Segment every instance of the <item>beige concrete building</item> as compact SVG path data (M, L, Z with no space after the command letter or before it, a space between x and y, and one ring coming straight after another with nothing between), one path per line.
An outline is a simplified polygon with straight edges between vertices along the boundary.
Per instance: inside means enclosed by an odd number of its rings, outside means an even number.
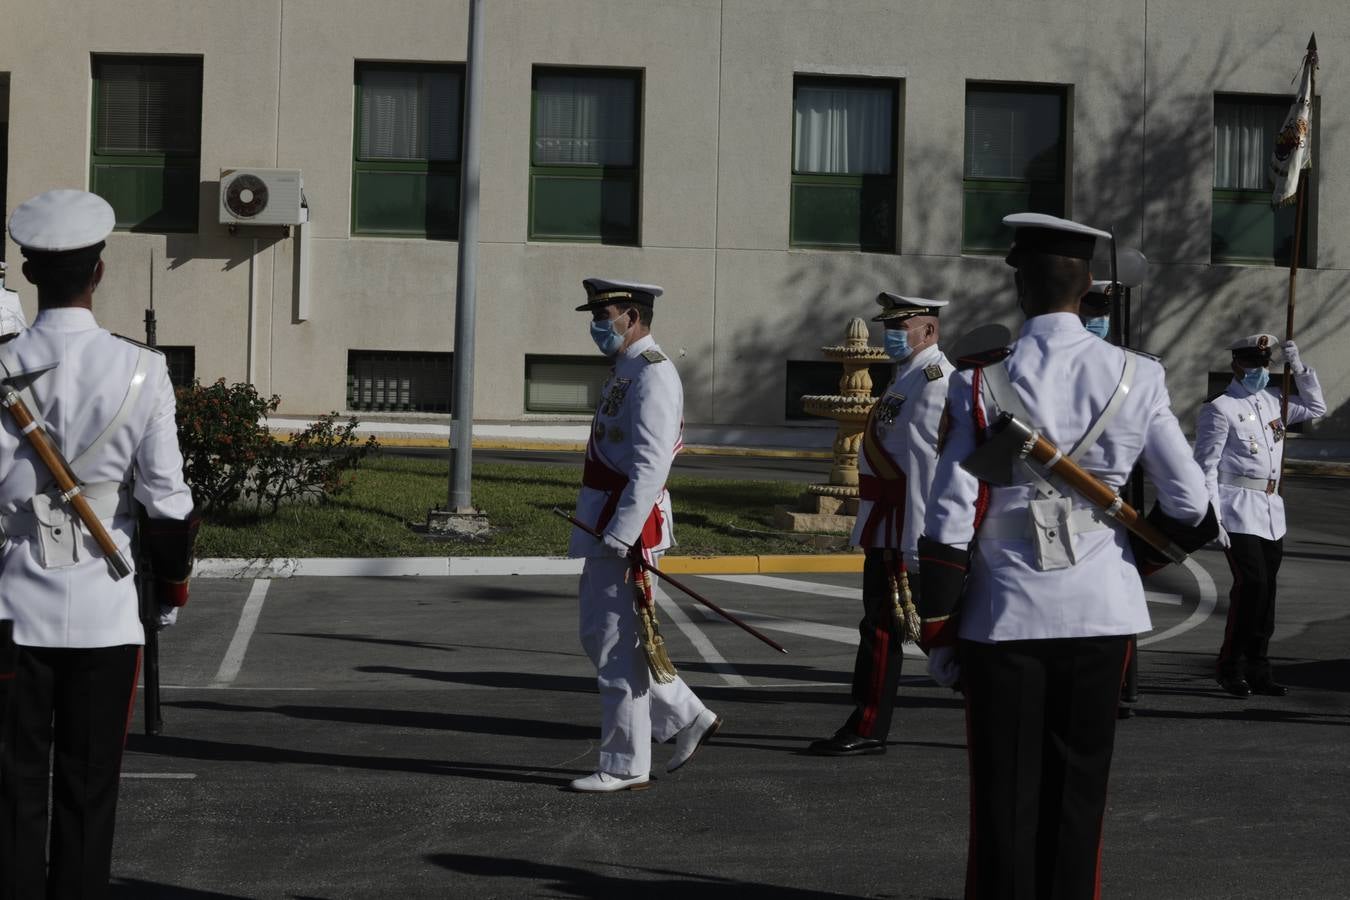
M951 300L947 338L985 321L1017 322L1010 273L998 252L1000 212L1030 206L1108 227L1150 259L1147 282L1134 292L1132 342L1165 360L1178 414L1188 427L1232 336L1263 330L1282 334L1292 211L1269 213L1260 174L1311 31L1323 54L1297 319L1305 358L1319 370L1333 412L1311 432L1332 439L1350 435L1350 165L1350 19L1341 0L1206 4L1176 0L870 0L486 0L475 415L486 421L584 420L602 364L574 307L588 274L664 284L654 330L685 378L688 423L709 426L821 426L790 417L791 394L830 378L813 362L882 288ZM252 380L293 415L336 410L444 419L456 278L455 216L467 3L450 0L124 0L10 1L0 24L0 162L7 207L53 186L87 186L111 196L126 227L110 238L97 314L109 328L137 337L152 296L160 343L197 379ZM220 224L221 169L299 169L311 219L306 253L292 228ZM33 291L13 269L9 281L35 313Z

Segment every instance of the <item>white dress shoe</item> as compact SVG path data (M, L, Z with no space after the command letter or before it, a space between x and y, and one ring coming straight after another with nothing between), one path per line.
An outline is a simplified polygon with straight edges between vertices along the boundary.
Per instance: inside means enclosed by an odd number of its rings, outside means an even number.
M715 734L722 724L722 719L706 707L692 722L677 734L675 750L666 767L667 772L674 772L688 762L700 748L705 743Z
M570 784L571 790L579 792L598 793L614 792L628 790L641 790L650 787L649 775L645 774L631 777L616 776L602 771L598 771L587 776L573 780Z

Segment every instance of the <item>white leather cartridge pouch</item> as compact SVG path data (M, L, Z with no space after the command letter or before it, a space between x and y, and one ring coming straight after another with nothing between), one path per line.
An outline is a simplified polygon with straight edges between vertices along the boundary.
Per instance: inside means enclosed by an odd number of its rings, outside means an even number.
M1039 571L1050 571L1070 567L1076 562L1073 546L1073 530L1071 526L1072 500L1067 497L1056 497L1029 500L1028 510L1031 538L1036 550L1036 566Z

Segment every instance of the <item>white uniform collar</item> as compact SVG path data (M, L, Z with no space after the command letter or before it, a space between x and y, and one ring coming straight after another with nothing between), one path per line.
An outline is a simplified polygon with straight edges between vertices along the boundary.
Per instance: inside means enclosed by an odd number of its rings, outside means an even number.
M42 328L48 328L61 331L78 331L94 329L99 327L91 310L83 307L54 307L40 310L31 327L35 329Z
M1049 334L1047 333L1076 330L1088 335L1077 313L1057 312L1038 315L1027 319L1022 326L1020 332L1021 336Z
M643 352L655 346L655 341L651 334L649 333L636 341L623 351L622 350L621 356L626 359L631 359L635 358Z
M917 368L924 367L936 361L941 352L938 344L935 343L911 355L900 364L897 370L897 378L905 375Z

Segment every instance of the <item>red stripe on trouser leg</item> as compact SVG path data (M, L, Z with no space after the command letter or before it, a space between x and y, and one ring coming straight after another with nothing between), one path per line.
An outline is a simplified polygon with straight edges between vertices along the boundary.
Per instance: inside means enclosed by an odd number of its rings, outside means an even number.
M886 630L873 626L875 634L872 665L872 681L859 725L860 735L870 736L874 727L886 674L889 634Z
M136 663L131 684L123 740L124 746L129 733L134 713L136 696L144 652L144 646L137 648Z

